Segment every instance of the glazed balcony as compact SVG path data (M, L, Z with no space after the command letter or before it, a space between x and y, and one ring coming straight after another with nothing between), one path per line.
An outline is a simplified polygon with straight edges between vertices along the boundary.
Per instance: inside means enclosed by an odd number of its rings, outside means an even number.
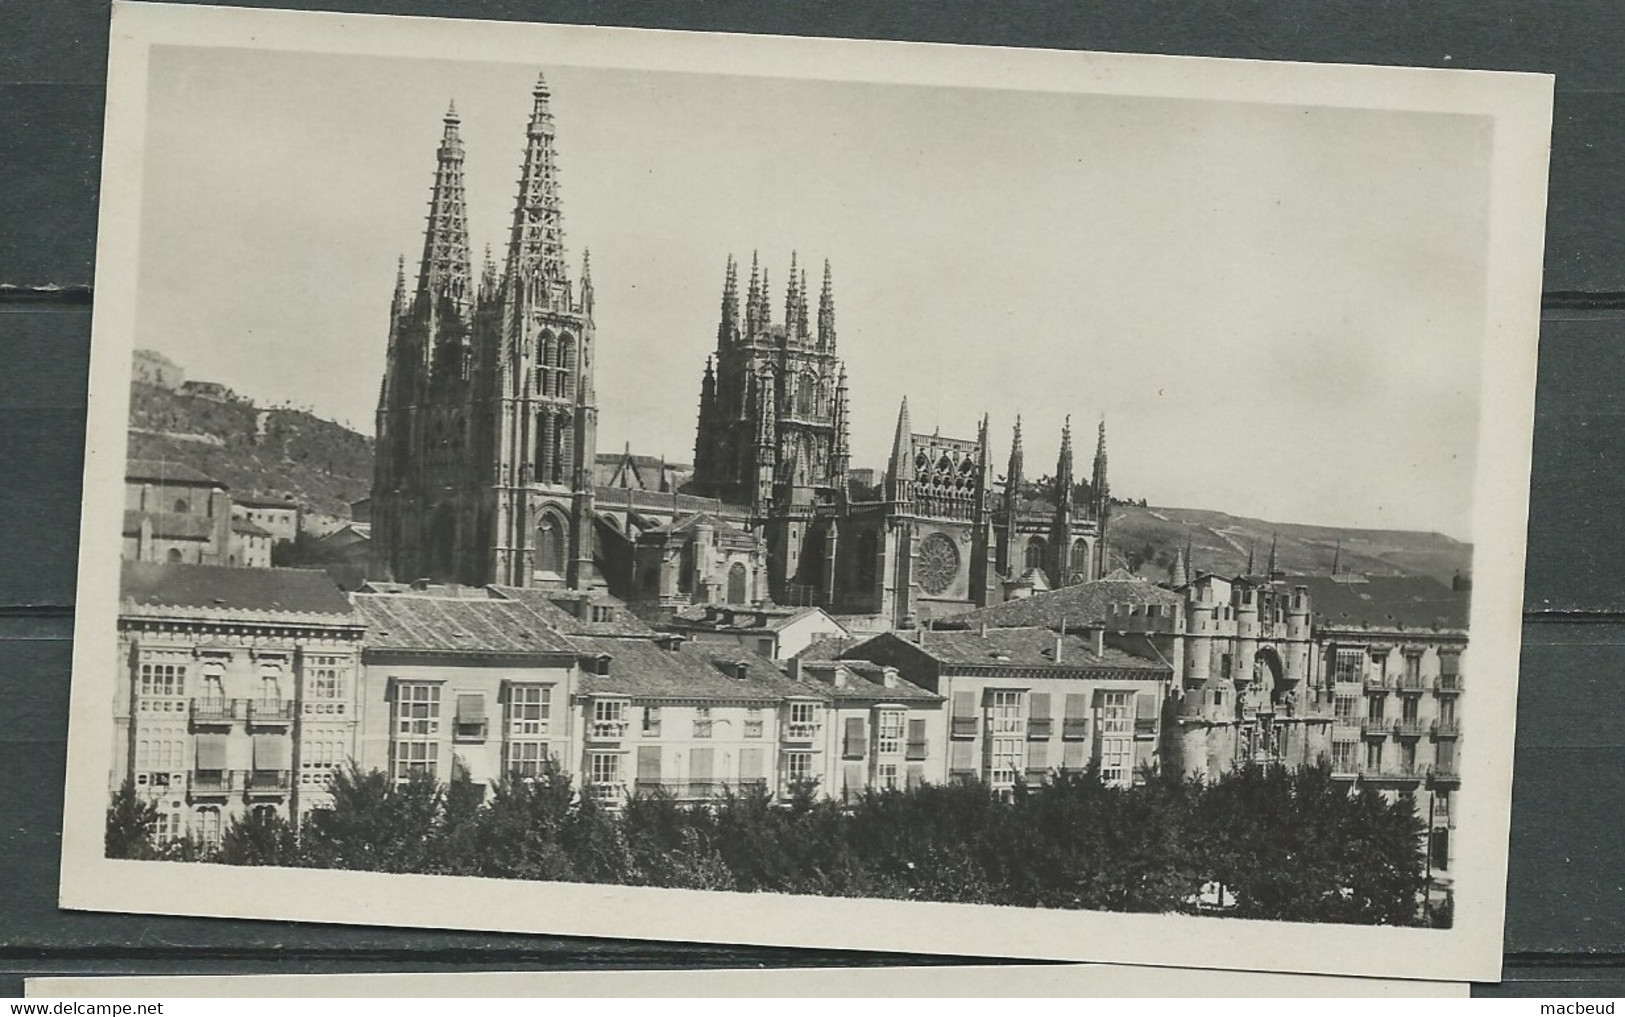
M586 727L585 740L592 742L618 742L625 738L628 722L623 721L593 721Z
M783 741L793 743L809 743L816 740L821 729L821 724L815 720L807 722L786 722L783 726Z

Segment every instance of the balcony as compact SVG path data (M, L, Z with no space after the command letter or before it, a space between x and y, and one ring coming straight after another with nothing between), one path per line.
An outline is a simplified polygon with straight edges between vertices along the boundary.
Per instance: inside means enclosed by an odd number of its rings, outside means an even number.
M1419 738L1428 731L1428 724L1418 718L1402 718L1394 722L1393 731L1395 737L1402 738Z
M1422 676L1418 673L1407 673L1400 676L1397 682L1397 688L1403 692L1415 692L1425 690L1425 685Z
M597 742L619 741L624 738L628 725L626 721L595 721L588 725L585 736L585 740Z
M1385 717L1368 717L1361 720L1361 728L1362 736L1370 738L1385 738L1389 732L1389 723Z
M1410 782L1419 781L1423 775L1422 771L1414 766L1408 766L1402 763L1386 763L1376 766L1367 766L1362 768L1362 776L1375 780Z
M249 799L284 797L291 787L290 772L285 770L271 771L256 770L247 772L246 795Z
M260 728L285 728L292 723L295 713L295 704L292 700L272 699L249 700L247 715L249 726Z
M1340 760L1334 758L1332 762L1332 772L1335 777L1354 777L1359 775L1361 771L1359 764L1352 760Z
M203 770L193 772L190 776L188 784L188 797L192 800L223 799L231 794L235 786L233 770Z
M1364 689L1369 692L1385 692L1393 689L1393 680L1391 676L1384 674L1366 676L1364 683Z
M223 727L232 725L240 716L239 705L240 701L222 697L205 697L192 700L190 717L193 727Z
M765 779L758 779L734 781L721 780L703 781L669 781L638 779L633 786L636 794L648 796L663 793L675 799L689 801L705 800L723 797L726 793L743 794L755 790L765 790L767 783Z
M1463 690L1463 677L1459 674L1443 674L1439 675L1435 688L1438 693L1460 694Z
M821 726L817 721L798 722L792 721L784 724L783 735L784 741L795 743L810 743L818 737Z
M1441 763L1436 763L1428 768L1428 777L1436 784L1442 784L1459 785L1460 779L1459 766L1453 761Z
M1432 728L1432 733L1435 738L1449 738L1460 737L1460 722L1454 719L1441 719L1433 721Z

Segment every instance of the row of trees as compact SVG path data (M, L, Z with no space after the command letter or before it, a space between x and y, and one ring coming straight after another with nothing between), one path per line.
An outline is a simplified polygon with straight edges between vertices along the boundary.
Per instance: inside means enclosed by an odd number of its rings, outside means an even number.
M661 795L635 797L616 810L576 791L568 775L554 769L537 780L508 782L492 789L462 781L446 786L424 778L398 785L382 773L351 770L335 777L332 809L313 811L299 830L268 809L234 820L211 851L187 840L154 845L155 809L127 786L108 809L108 856L216 861L225 864L297 866L726 890L1142 912L1211 911L1251 918L1397 925L1416 924L1426 883L1422 825L1408 800L1390 803L1370 788L1352 790L1323 767L1290 772L1280 768L1239 770L1211 783L1158 777L1131 788L1108 787L1095 772L1064 775L1006 796L976 782L867 793L845 804L817 797L809 786L783 805L764 793L728 796L706 805L681 804Z

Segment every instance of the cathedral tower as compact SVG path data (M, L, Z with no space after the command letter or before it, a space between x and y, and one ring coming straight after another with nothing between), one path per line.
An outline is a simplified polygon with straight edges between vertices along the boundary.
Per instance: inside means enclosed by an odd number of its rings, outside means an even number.
M406 305L399 278L380 404L373 497L375 553L382 573L403 580L582 587L600 583L592 557L592 466L595 456L596 408L592 380L595 332L590 264L584 255L579 291L566 270L553 116L545 78L538 77L506 258L500 274L488 251L477 287L472 279L462 179L463 153L455 110L448 112L440 148L416 296Z

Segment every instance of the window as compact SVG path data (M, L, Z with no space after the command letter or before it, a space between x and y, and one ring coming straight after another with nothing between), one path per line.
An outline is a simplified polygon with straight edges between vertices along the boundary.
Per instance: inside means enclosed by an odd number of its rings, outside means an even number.
M1421 654L1413 652L1407 652L1405 656L1405 668L1404 672L1407 685L1415 685L1420 682Z
M1126 786L1131 782L1133 750L1131 741L1123 739L1109 739L1102 742L1101 769L1101 778L1104 783L1114 786Z
M538 741L518 741L508 743L504 749L504 775L520 779L538 778L544 771L545 763L549 756L547 743Z
M1420 696L1406 696L1402 698L1401 707L1402 712L1401 720L1406 723L1416 723L1419 716L1419 706Z
M712 709L708 707L696 707L693 722L693 738L711 738L713 734L713 726Z
M615 786L621 782L620 754L616 753L590 753L588 757L588 779L590 784L604 786Z
M926 734L926 720L922 718L917 718L908 720L907 732L906 759L917 761L926 760L928 753L928 746Z
M1101 720L1103 736L1132 735L1134 718L1133 709L1127 692L1103 692L1101 696L1102 712Z
M1024 693L1019 691L991 690L988 694L988 706L987 731L990 736L1018 734L1025 736Z
M1371 740L1366 743L1366 767L1369 771L1380 772L1382 767L1382 759L1384 743L1380 740Z
M1438 703L1438 720L1441 727L1453 727L1456 722L1456 699L1441 697Z
M1232 654L1226 653L1221 655L1220 664L1220 677L1227 680L1232 678L1233 674L1233 659Z
M817 725L815 709L817 704L809 702L795 702L790 704L790 715L788 737L795 739L810 739L816 735Z
M1335 655L1333 673L1334 683L1349 683L1361 681L1361 675L1366 657L1365 651L1358 648L1338 648Z
M655 706L644 707L642 718L642 736L647 737L659 737L661 732L661 715L660 708Z
M1380 695L1367 696L1367 718L1374 723L1381 723L1384 719L1386 696Z
M1416 765L1417 743L1413 740L1404 740L1399 742L1401 755L1401 765L1403 772L1410 773L1414 771Z
M307 714L327 714L342 715L345 711L344 699L347 691L346 671L342 668L343 658L317 655L306 658L307 674L303 711Z
M1011 785L1015 782L1017 775L1025 769L1025 754L1026 742L1024 738L1004 737L996 737L991 741L990 758L990 784L1002 787Z
M301 786L319 790L327 787L331 782L334 773L342 761L342 744L338 742L312 742L302 744L300 750L300 781Z
M197 821L198 839L206 850L216 850L220 847L221 829L221 818L220 809L213 807L206 807L198 810L197 815Z
M182 664L150 663L141 663L140 668L140 695L144 697L179 697L185 695L186 666Z
M623 700L614 700L598 699L593 702L593 718L591 736L597 738L619 738L625 731L627 702Z
M1337 695L1334 702L1334 717L1337 722L1343 724L1353 724L1358 723L1358 698L1351 695Z
M508 713L508 735L510 739L531 738L547 735L549 731L551 700L551 687L543 685L528 685L514 684L509 686L507 707Z
M784 770L786 783L791 786L812 781L812 754L808 752L786 752L784 758Z
M1353 773L1355 768L1355 755L1356 743L1345 741L1337 741L1332 743L1332 761L1334 773Z
M181 834L181 818L178 812L159 811L156 816L156 823L153 830L153 840L155 844L162 845L179 838Z
M173 511L178 514L186 514L189 510L189 504L186 498L175 499Z
M899 786L899 769L897 763L882 763L877 766L876 783L879 788L889 790L896 790Z
M456 712L453 731L454 738L463 741L483 741L487 734L487 723L484 694L479 693L461 693L456 696Z
M278 663L262 663L259 667L260 698L263 703L270 704L280 704L282 698L281 689L282 665Z
M877 755L896 755L902 753L905 725L905 714L899 710L884 710L879 713L877 721Z
M432 778L437 774L439 722L442 690L438 684L418 683L402 683L396 687L395 716L395 743L393 747L394 779L404 782L414 774L422 774Z
M745 738L761 738L763 734L763 714L762 707L748 707L743 733Z

